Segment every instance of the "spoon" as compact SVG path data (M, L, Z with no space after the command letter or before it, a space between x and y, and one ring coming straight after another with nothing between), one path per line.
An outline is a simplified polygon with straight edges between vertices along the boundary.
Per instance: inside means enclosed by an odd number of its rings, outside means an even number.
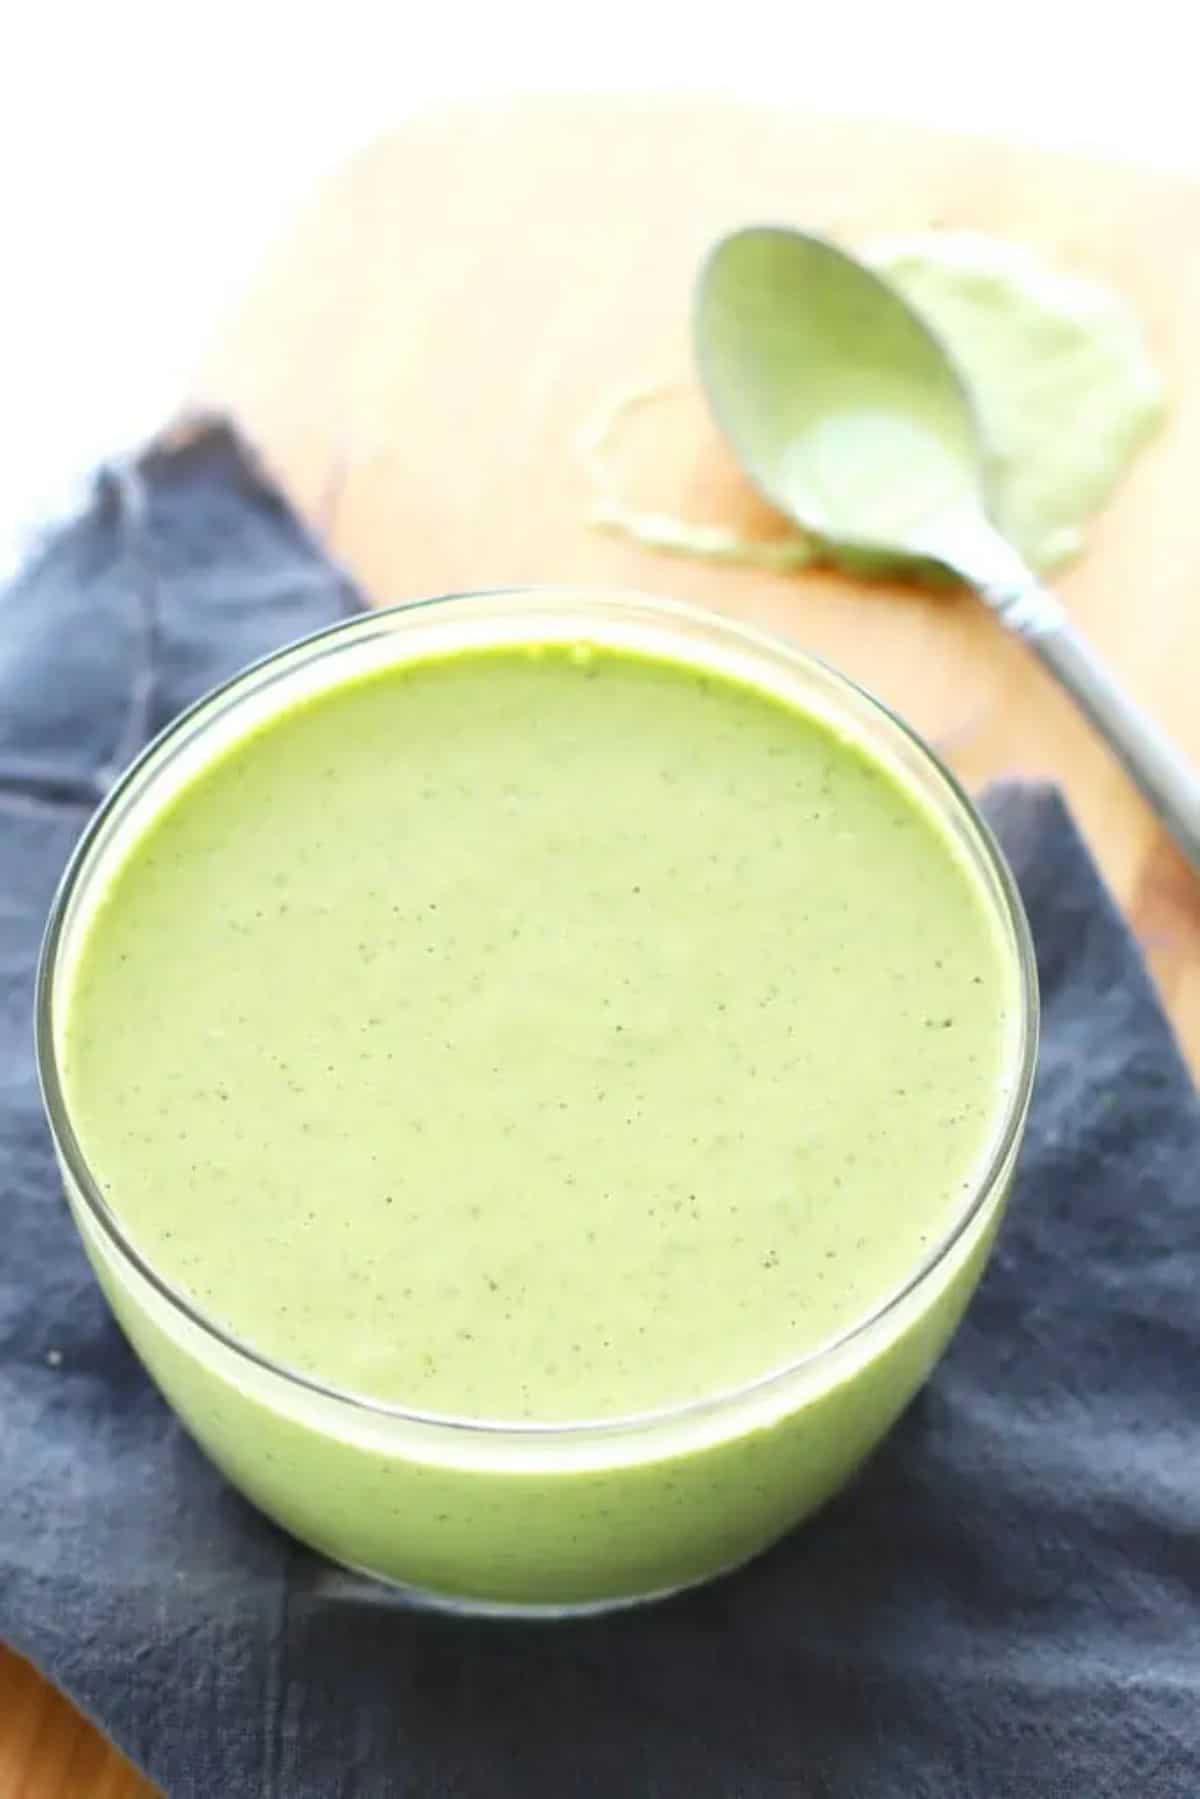
M1159 726L1128 694L989 516L987 448L967 388L939 338L885 280L825 240L787 228L751 227L726 236L711 251L698 277L693 335L700 373L714 416L746 473L767 499L805 531L863 562L936 564L973 588L1005 626L1024 639L1099 731L1194 867L1200 870L1200 775Z

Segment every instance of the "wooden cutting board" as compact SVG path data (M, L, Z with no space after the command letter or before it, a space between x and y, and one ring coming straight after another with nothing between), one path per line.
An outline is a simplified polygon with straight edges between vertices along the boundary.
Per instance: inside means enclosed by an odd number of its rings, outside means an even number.
M196 400L233 409L337 555L377 600L508 583L563 580L632 585L727 610L785 633L842 666L907 715L973 786L1002 773L1058 779L1142 939L1194 1068L1200 1068L1200 889L1117 769L1019 645L1009 642L975 604L813 573L784 577L666 558L598 533L587 521L589 486L573 446L596 411L632 385L669 383L671 395L630 422L615 461L628 495L646 506L770 532L775 523L744 487L688 390L687 322L690 282L707 242L738 222L793 221L852 241L874 232L939 224L1005 233L1121 289L1139 310L1170 393L1173 419L1094 530L1088 555L1060 584L1071 610L1138 695L1200 760L1200 505L1200 187L1181 179L883 125L829 123L703 101L548 100L442 113L415 122L361 154L325 187L218 336L195 383ZM18 1799L127 1799L146 1790L52 1692L12 1657L0 1661L0 1794Z

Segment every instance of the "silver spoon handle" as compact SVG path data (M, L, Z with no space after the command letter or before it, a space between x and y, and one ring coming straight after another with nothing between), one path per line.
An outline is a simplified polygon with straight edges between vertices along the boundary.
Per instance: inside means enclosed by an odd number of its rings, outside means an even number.
M1068 618L1060 602L1011 552L1008 566L973 582L979 593L1007 626L1025 639L1103 737L1168 830L1173 835L1191 864L1200 872L1200 773L1153 718L1134 700Z
M1083 637L1068 623L1053 631L1030 639L1033 649L1097 728L1194 867L1200 872L1200 775L1163 729L1137 704Z

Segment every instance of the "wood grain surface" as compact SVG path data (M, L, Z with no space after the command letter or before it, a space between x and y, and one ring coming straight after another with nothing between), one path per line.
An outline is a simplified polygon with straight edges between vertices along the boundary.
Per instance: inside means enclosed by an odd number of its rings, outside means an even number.
M690 284L704 246L726 227L752 221L798 222L851 242L880 230L966 225L1012 236L1123 290L1140 312L1171 397L1172 419L1093 531L1088 555L1060 583L1071 611L1145 704L1200 758L1200 505L1200 188L1182 179L887 126L822 122L706 101L608 101L532 100L427 116L365 151L322 190L210 347L193 398L234 411L337 555L378 601L473 587L562 580L640 587L726 610L789 635L844 667L905 713L973 786L1007 773L1059 780L1143 944L1193 1068L1200 1069L1200 888L1119 771L1040 670L974 603L814 573L785 577L666 558L597 532L587 521L589 486L573 447L588 418L630 384L673 383L673 394L631 421L614 460L626 493L643 505L772 534L779 525L745 488L688 388L687 320ZM0 1658L0 1799L130 1799L150 1791L23 1662Z

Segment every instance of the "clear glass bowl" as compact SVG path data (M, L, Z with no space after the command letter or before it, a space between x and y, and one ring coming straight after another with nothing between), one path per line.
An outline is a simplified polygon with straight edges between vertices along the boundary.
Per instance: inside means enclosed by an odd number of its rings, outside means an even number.
M907 727L852 682L786 644L717 616L636 595L549 588L456 596L366 614L281 650L202 699L141 755L105 801L82 838L53 903L39 969L36 1030L43 1096L73 1215L102 1288L144 1364L197 1441L243 1493L293 1534L338 1562L398 1587L415 1600L467 1610L536 1615L579 1613L658 1597L739 1565L814 1510L843 1484L904 1408L946 1345L978 1280L1000 1218L1026 1116L1035 1062L1038 1008L1034 957L1019 895L992 836L955 780ZM73 1125L60 1068L65 998L87 924L113 873L152 817L217 751L281 709L365 670L478 643L611 643L734 675L780 694L862 742L941 818L976 876L1011 960L1012 1041L994 1137L981 1174L945 1235L873 1313L818 1350L749 1384L667 1410L624 1419L535 1426L419 1413L335 1388L273 1361L206 1315L141 1255L93 1176Z

